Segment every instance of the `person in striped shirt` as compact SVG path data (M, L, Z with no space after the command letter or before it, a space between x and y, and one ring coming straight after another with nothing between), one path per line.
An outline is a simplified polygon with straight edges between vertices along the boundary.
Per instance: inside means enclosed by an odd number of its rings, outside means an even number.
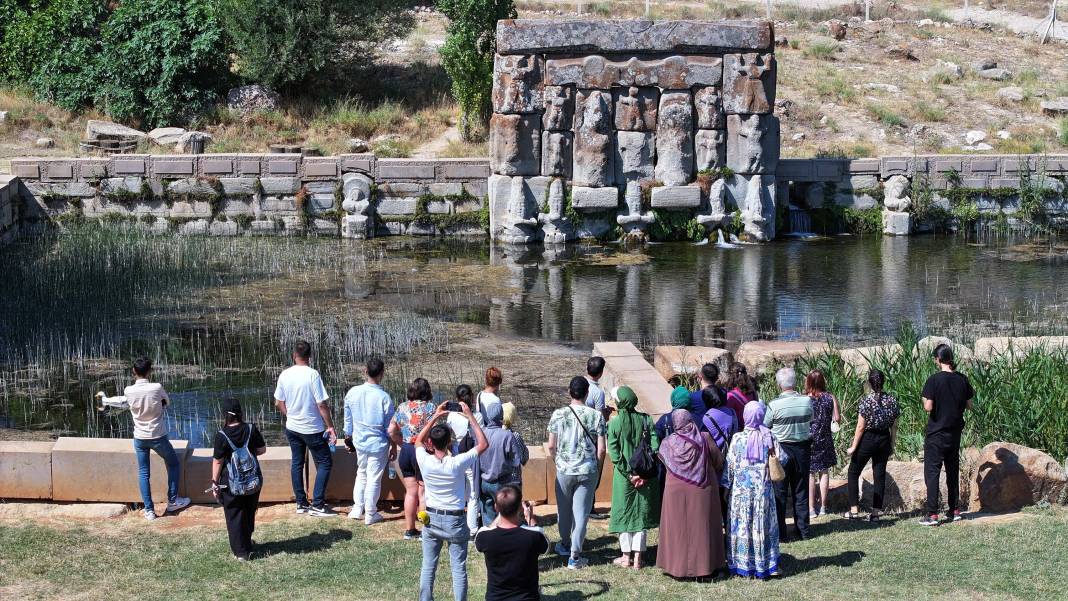
M780 535L785 539L785 510L788 496L792 495L795 531L799 540L809 539L808 485L811 447L811 424L813 413L810 397L796 391L797 377L794 368L784 367L776 373L776 382L781 392L780 396L768 403L764 425L769 428L782 447L783 456L779 458L786 474L785 480L774 483Z

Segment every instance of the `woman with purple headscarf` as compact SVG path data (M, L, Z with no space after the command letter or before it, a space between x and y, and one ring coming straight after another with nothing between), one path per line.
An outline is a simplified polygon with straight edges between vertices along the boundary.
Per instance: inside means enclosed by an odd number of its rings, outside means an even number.
M719 499L719 486L716 475L722 467L722 455L707 432L699 431L689 410L676 408L671 414L672 432L660 445L658 454L666 470L666 480L661 512L657 566L674 578L706 578L725 568L721 510Z
M727 566L734 575L764 579L779 575L779 533L774 492L768 473L768 451L774 447L774 453L781 457L781 450L770 430L764 426L765 407L756 401L746 403L744 410L744 430L734 436L729 446L722 478L722 485L731 489L729 521L730 526Z

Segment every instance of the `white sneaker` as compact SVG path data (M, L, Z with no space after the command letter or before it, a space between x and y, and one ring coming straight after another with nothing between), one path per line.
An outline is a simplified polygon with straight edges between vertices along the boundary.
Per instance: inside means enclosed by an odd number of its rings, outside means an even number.
M349 513L348 516L351 519L364 519L364 512L362 508L358 509L354 507Z
M157 520L157 516L153 509L145 509L143 512L144 518L149 521Z
M172 513L188 507L192 501L189 498L183 497L176 497L175 501L167 504L166 513Z
M372 513L367 515L365 519L365 525L370 526L384 521L385 519L381 514L377 512Z

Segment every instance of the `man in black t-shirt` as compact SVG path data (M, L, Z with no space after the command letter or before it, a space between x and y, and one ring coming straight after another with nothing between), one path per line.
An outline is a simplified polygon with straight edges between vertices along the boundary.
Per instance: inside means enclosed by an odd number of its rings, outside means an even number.
M959 505L959 458L961 435L964 428L964 411L972 408L975 392L967 378L955 370L953 351L947 344L940 344L935 348L934 359L939 368L938 372L928 378L922 392L924 408L929 414L924 446L924 473L927 492L926 516L920 523L926 526L937 526L939 505L939 479L943 464L946 472L947 492L947 520L955 522L961 519Z
M542 530L536 526L532 505L523 502L520 489L513 485L505 485L499 489L495 496L495 507L499 515L492 525L479 531L475 537L475 548L484 555L487 571L487 582L486 601L537 601L541 599L539 587L538 558L548 550L548 540Z

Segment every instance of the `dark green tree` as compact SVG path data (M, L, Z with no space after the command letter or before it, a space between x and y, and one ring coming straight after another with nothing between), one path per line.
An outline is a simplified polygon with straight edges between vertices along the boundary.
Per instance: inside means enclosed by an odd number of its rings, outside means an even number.
M448 36L440 52L444 67L452 81L452 92L461 109L460 134L466 141L484 134L492 111L491 100L494 56L496 49L495 31L498 20L515 18L517 14L512 0L437 0L436 7L450 20L447 30Z

